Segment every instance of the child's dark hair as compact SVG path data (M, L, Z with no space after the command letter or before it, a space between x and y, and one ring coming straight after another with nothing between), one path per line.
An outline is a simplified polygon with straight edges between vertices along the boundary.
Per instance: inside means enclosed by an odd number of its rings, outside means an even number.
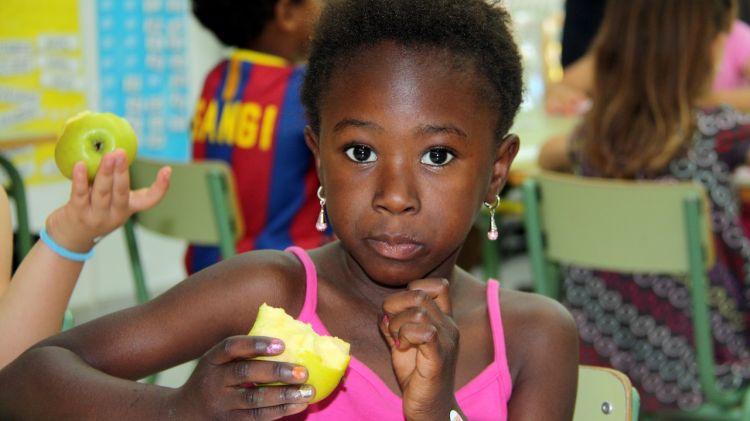
M279 0L192 0L192 12L199 22L216 36L224 45L242 48L247 48L249 43L259 37L268 22L274 18L275 8ZM292 0L293 4L304 0Z
M313 129L317 134L320 129L320 107L322 98L328 89L333 71L359 52L382 41L393 41L408 48L426 46L447 49L454 58L454 62L443 64L455 67L475 65L478 73L486 77L488 106L498 110L498 125L496 132L499 141L510 128L522 98L522 73L520 57L510 30L510 18L506 11L488 4L482 0L338 0L327 5L318 24L318 28L312 42L308 69L302 90L302 101Z

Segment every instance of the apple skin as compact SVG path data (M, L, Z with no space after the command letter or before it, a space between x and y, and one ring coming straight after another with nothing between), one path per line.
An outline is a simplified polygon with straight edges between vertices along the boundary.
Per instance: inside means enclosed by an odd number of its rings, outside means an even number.
M71 179L74 165L78 162L82 161L86 164L88 179L93 181L104 155L117 149L123 149L126 153L128 165L134 160L137 153L138 142L135 132L127 120L112 113L84 111L66 120L55 148L55 161L62 174L67 178Z

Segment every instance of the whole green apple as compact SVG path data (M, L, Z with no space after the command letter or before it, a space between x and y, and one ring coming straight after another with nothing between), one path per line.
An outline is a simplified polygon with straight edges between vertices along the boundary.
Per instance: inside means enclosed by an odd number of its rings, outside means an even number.
M82 161L86 164L88 179L93 180L104 155L117 149L123 149L126 153L128 165L134 160L137 152L137 135L127 120L111 113L84 111L66 120L55 148L55 161L62 174L68 178L72 178L73 167L77 162Z

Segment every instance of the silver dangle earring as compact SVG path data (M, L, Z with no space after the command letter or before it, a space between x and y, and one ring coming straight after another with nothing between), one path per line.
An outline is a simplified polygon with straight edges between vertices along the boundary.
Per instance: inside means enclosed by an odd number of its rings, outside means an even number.
M490 214L490 225L489 230L487 234L488 239L492 241L497 240L499 234L495 219L495 213L500 203L500 198L499 194L496 194L494 203L483 202L483 206L484 206L489 210Z
M317 231L322 232L326 231L328 226L326 221L325 208L326 200L322 194L324 188L320 185L317 191L317 196L320 202L320 206L321 208L315 227Z

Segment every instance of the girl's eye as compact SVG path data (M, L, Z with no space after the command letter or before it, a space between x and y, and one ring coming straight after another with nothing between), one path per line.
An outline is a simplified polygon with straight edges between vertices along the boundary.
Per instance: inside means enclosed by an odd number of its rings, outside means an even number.
M430 150L423 155L420 162L427 165L434 166L441 166L445 165L453 159L454 157L453 153L452 153L446 149L440 148L436 148Z
M346 155L352 160L356 162L363 163L373 162L377 160L377 157L374 152L370 147L363 145L353 145L345 150Z

